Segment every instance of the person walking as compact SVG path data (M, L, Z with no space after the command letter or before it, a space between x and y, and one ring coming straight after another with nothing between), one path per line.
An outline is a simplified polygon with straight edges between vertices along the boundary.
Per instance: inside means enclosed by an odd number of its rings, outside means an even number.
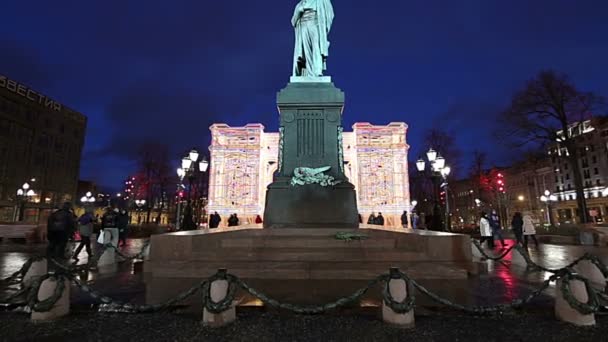
M119 231L119 237L118 246L120 247L122 241L122 246L126 246L126 239L128 235L129 217L127 211L123 209L123 211L122 209L117 217L117 227Z
M47 256L52 259L61 260L66 260L66 247L70 236L76 227L76 223L73 217L72 207L71 203L67 202L63 204L62 208L56 211L50 215L47 221L47 230L48 232L47 237L49 244L47 248Z
M485 212L481 212L479 225L480 229L480 233L481 237L480 242L482 244L486 241L489 248L493 249L494 247L494 241L491 227L490 222L490 220Z
M500 239L502 247L505 248L506 244L504 238L502 234L502 230L500 222L500 218L497 213L496 210L492 210L492 214L490 215L489 220L492 232L493 238L496 239Z
M101 244L106 244L111 243L114 247L118 247L119 236L118 221L119 209L116 208L112 210L109 206L106 211L102 217L102 230L100 239L98 239L98 242L101 241ZM107 232L109 236L106 236L105 232Z
M418 229L418 227L419 217L416 212L412 212L411 216L412 226L413 229Z
M84 247L86 248L86 252L90 260L92 254L91 247L91 243L90 239L93 232L93 225L95 221L95 217L93 215L93 208L87 208L84 214L79 217L78 222L78 229L80 237L80 243L76 249L72 257L75 261L79 260L78 256Z
M528 249L528 240L529 236L534 242L537 248L539 247L538 241L536 237L536 233L533 219L530 213L525 213L523 217L523 227L524 243L524 247Z
M379 212L377 217L376 218L376 224L382 226L384 226L385 221L383 216L381 212Z
M522 215L520 212L516 212L513 217L511 223L514 235L515 235L517 243L523 245L523 224L524 224Z
M402 215L401 216L401 223L403 228L408 228L408 216L407 211L404 211Z

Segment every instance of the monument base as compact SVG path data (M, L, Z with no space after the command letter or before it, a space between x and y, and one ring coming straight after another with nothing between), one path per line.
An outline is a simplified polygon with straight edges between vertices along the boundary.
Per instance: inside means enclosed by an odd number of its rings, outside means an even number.
M359 216L357 210L355 189L351 183L342 183L332 187L323 187L317 184L309 184L301 186L293 186L286 180L279 180L268 187L266 198L266 209L264 215L264 228L325 228L329 227L340 228L359 228Z

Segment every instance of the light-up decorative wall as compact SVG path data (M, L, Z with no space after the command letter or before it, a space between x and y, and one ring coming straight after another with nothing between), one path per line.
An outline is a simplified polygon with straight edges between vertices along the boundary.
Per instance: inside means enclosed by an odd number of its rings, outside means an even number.
M212 133L209 199L209 212L217 211L223 217L225 222L230 214L235 213L239 215L242 224L254 222L255 216L264 212L266 188L272 181L273 175L277 168L278 156L278 133L265 133L262 124L249 124L243 127L233 127L223 124L216 124L210 127ZM408 126L404 123L392 123L384 126L365 123L356 123L353 127L353 132L343 133L344 168L346 175L356 188L358 200L358 207L365 223L371 212L382 212L388 225L400 225L400 215L410 206L407 155L409 147L406 138Z

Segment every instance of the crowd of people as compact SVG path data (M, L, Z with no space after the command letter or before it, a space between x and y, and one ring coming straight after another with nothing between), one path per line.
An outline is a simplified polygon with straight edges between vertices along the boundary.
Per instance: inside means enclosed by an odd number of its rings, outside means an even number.
M115 208L107 208L101 218L94 215L93 208L86 208L84 213L79 218L75 214L71 203L66 202L61 208L50 215L47 220L47 238L49 243L47 249L47 255L51 258L60 260L65 259L68 254L68 244L70 240L75 241L76 233L80 236L80 242L71 256L76 262L80 254L84 248L88 256L92 256L91 236L95 233L95 224L101 221L101 227L98 242L100 244L112 243L115 247L126 246L130 219L128 211Z
M492 211L489 216L486 212L482 212L480 216L479 227L481 237L480 241L482 244L487 241L487 246L493 249L495 246L495 240L499 240L503 249L507 247L502 234L501 220L495 209ZM538 241L536 237L536 232L532 215L528 212L520 213L522 212L515 212L511 221L511 227L516 239L516 243L520 244L526 248L528 248L529 239L533 240L536 246L538 247Z

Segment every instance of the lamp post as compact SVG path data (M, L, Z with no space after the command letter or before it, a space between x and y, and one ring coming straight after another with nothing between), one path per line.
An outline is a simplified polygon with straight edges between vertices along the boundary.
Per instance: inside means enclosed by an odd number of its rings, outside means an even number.
M97 201L91 192L87 192L84 196L80 198L80 201L84 207L91 205Z
M448 191L448 177L451 172L451 168L446 165L446 160L441 155L431 148L426 154L426 156L431 167L431 180L433 184L434 205L433 210L433 227L437 230L442 230L440 217L441 211L439 203L439 190L443 187L446 197L445 220L444 230L449 231L450 229L450 211ZM426 170L426 163L424 159L420 158L416 161L416 167L421 174ZM443 181L442 184L438 182Z
M142 223L141 222L140 215L141 215L141 211L142 207L146 204L146 200L144 199L136 199L134 202L137 207L138 215L138 224Z
M209 163L204 156L199 161L200 154L196 149L192 149L181 161L181 168L176 169L179 180L178 189L178 201L177 212L176 227L178 230L182 228L182 223L187 223L189 226L185 228L192 229L194 222L192 216L192 201L193 184L196 179L207 171L209 166ZM180 213L182 199L180 195L182 189L185 189L184 178L188 178L187 201L187 206L184 210L183 216L185 220L181 220L182 213Z
M17 197L19 198L20 202L20 206L18 218L18 221L21 222L24 220L24 215L26 202L28 202L35 194L34 190L30 188L30 187L29 183L25 182L21 187L21 188L17 190Z
M540 196L540 200L546 204L547 217L547 221L549 225L553 225L553 221L551 213L551 202L555 202L558 200L556 195L553 195L549 190L545 190L544 195Z

